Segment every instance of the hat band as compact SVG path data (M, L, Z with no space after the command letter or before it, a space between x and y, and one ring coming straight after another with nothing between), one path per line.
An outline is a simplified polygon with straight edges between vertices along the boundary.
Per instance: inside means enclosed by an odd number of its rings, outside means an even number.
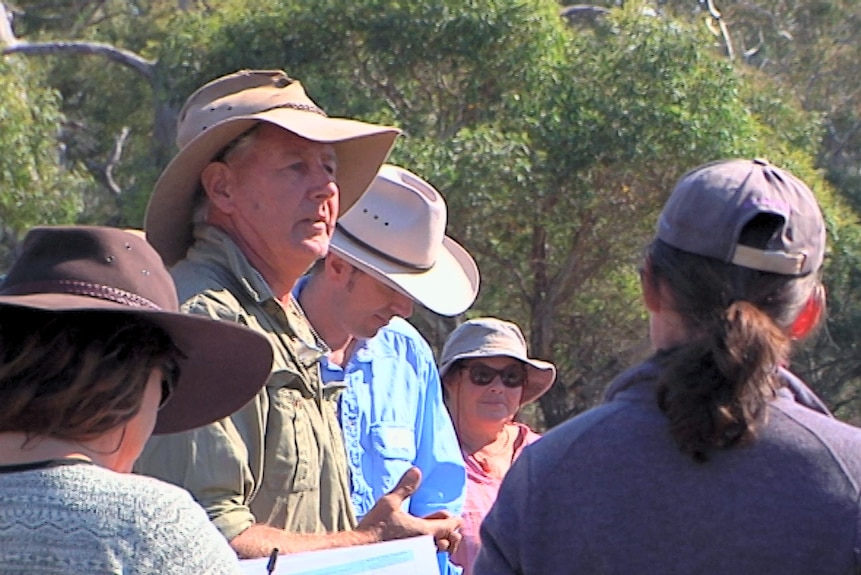
M118 288L74 280L47 280L49 281L29 282L5 287L0 291L0 295L68 294L91 297L116 303L131 307L147 308L157 310L163 309L152 301L139 295Z
M320 108L312 104L290 103L280 104L260 111L255 113L262 113L281 108L315 113L324 117L328 117L328 115Z
M429 265L420 265L396 258L380 250L356 237L345 229L341 224L336 222L336 227L346 238L375 255L387 260L395 264L417 271L428 271L434 267L435 262Z

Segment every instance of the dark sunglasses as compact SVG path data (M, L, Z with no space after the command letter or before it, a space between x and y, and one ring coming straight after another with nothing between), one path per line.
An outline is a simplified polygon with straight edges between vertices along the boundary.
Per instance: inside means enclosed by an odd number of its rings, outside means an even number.
M175 391L180 372L180 369L176 361L170 358L162 367L161 394L161 399L158 408L161 409L170 399Z
M513 364L501 369L495 369L483 363L472 363L461 367L468 371L469 378L472 383L478 386L486 386L492 383L497 376L499 376L504 386L510 388L515 388L523 386L526 382L527 378L527 373L526 366L521 363Z

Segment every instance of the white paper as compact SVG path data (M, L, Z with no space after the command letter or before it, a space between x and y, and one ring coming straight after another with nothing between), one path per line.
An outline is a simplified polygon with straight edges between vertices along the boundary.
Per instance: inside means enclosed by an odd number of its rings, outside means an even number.
M364 545L328 550L282 555L277 558L274 574L281 575L439 575L435 544L431 535L374 544ZM268 558L240 560L240 570L245 575L267 575Z

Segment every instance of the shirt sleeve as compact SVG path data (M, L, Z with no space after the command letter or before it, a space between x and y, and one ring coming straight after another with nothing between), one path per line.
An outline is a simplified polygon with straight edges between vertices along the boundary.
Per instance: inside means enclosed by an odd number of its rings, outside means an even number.
M186 489L205 510L210 519L229 541L256 522L249 506L256 483L250 465L249 449L254 453L261 452L260 446L248 446L237 428L250 429L256 425L265 406L261 406L265 393L258 396L234 415L204 427L181 433L152 437L135 467L136 471L153 476ZM182 309L187 313L205 316L225 321L237 322L237 311L205 294L198 294L184 303Z
M151 438L136 465L136 471L153 476L186 489L204 509L212 522L229 541L256 522L248 504L254 486L245 447L236 437L230 418L210 425L187 432Z
M456 516L461 514L466 492L466 477L465 466L457 437L447 409L443 400L441 383L431 350L425 341L416 342L416 373L424 383L425 392L423 405L419 406L416 424L416 456L415 463L422 471L422 481L417 491L411 498L409 512L421 518L436 511L444 510Z

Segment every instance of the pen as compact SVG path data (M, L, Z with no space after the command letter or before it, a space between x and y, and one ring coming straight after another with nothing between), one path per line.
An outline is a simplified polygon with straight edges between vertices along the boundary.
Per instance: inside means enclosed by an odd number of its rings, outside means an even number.
M269 559L267 565L267 574L272 575L274 571L279 552L278 548L274 548L270 554Z

